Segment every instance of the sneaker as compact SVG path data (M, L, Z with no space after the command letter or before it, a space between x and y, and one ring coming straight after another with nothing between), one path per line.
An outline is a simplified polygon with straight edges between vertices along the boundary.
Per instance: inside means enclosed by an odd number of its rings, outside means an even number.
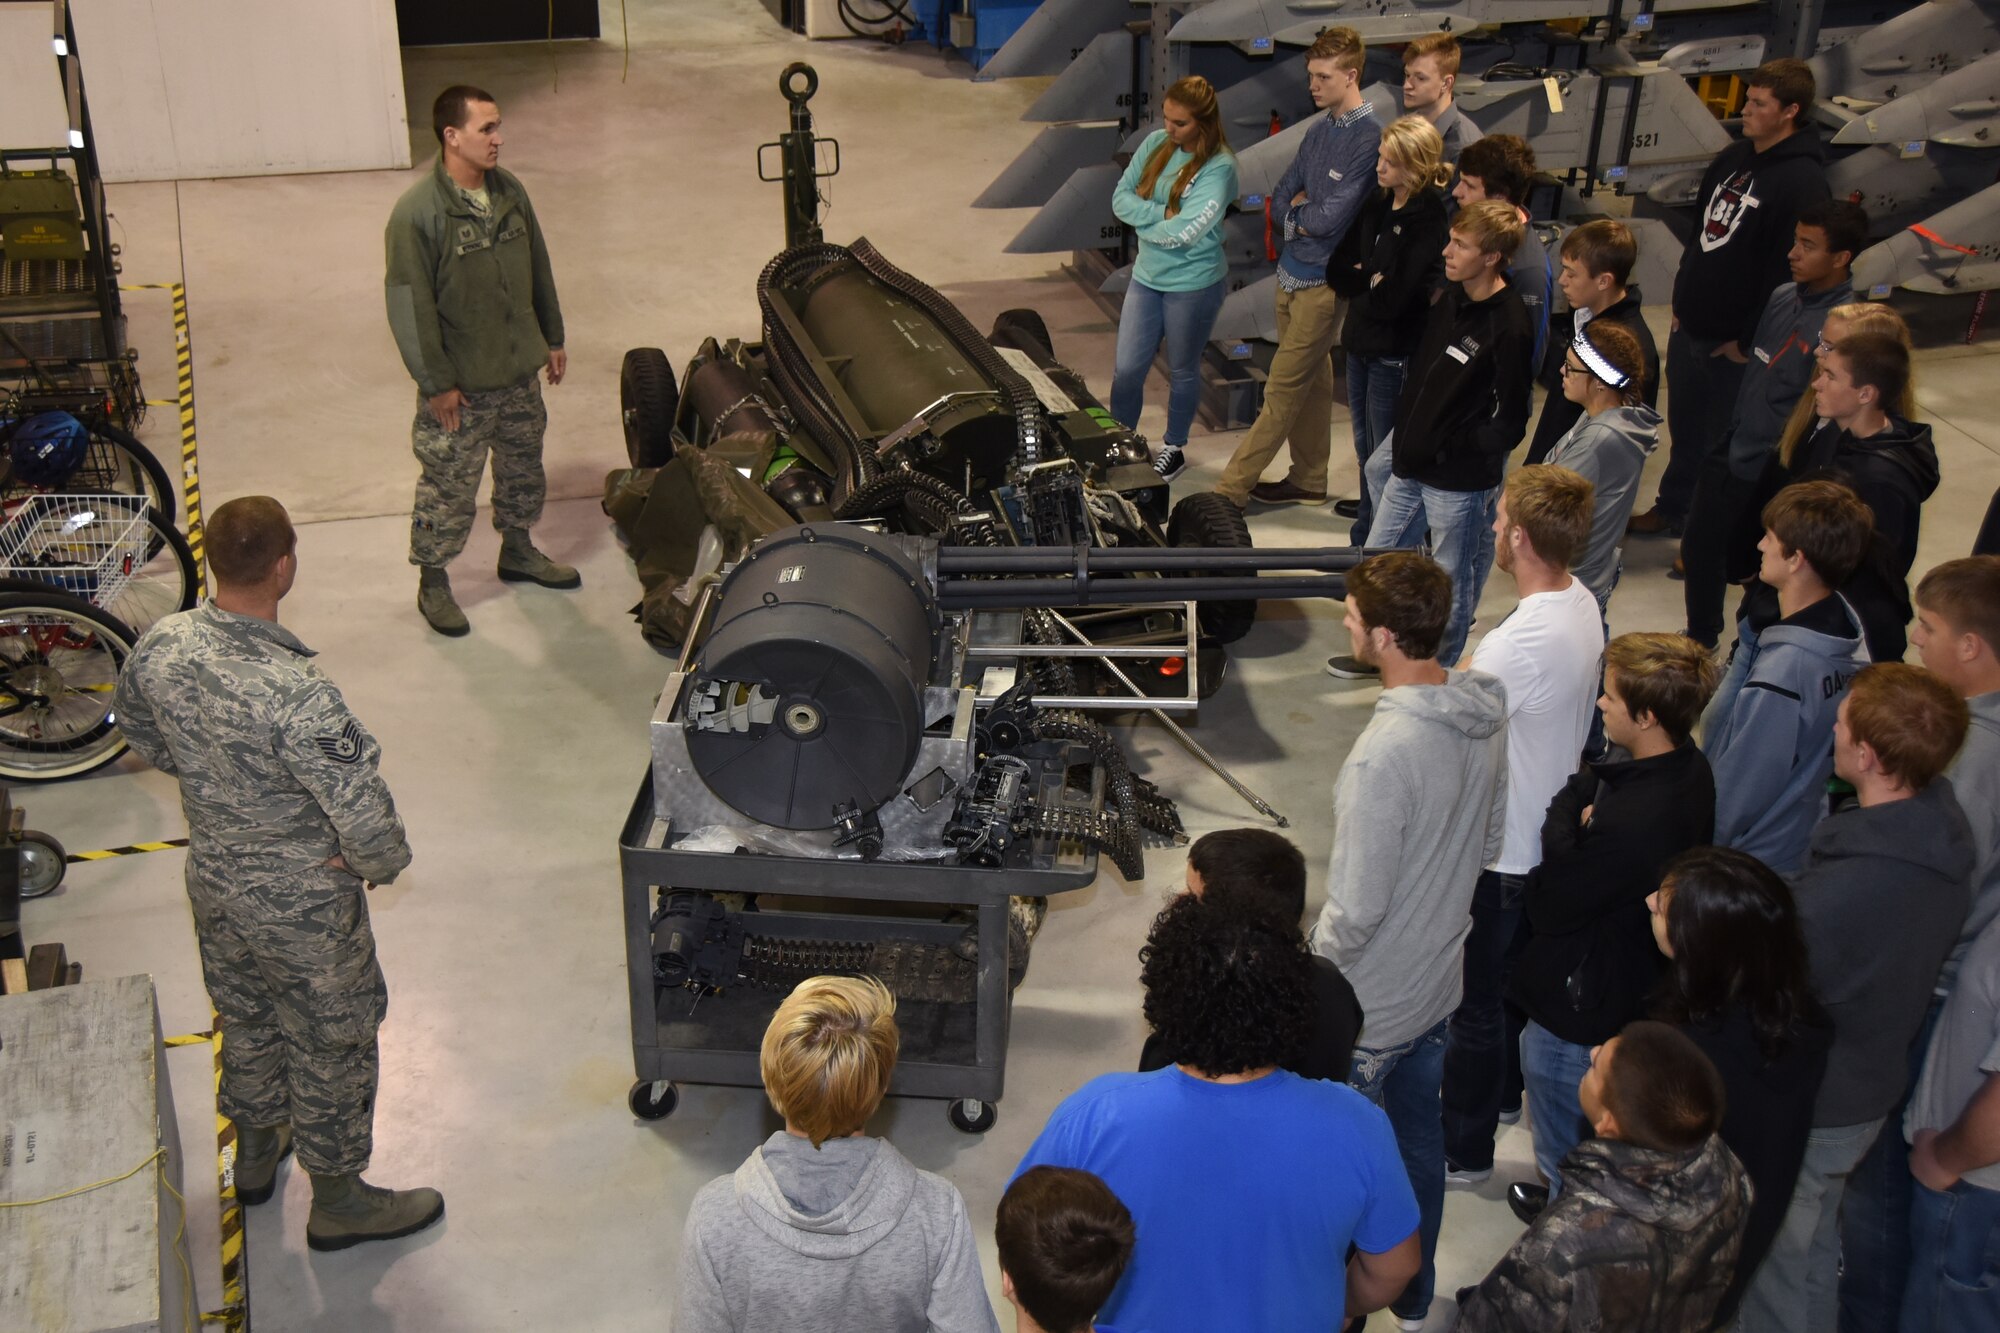
M1414 1317L1392 1314L1396 1328L1404 1333L1421 1333L1427 1322L1427 1316Z
M1273 505L1300 504L1310 506L1325 505L1329 496L1324 492L1312 492L1296 486L1287 478L1277 482L1260 483L1251 490L1250 498L1260 504Z
M1351 656L1342 655L1329 658L1326 663L1326 670L1328 674L1337 678L1356 680L1366 680L1379 679L1379 668Z
M1500 1124L1511 1125L1518 1124L1522 1117L1522 1108L1517 1106L1512 1108L1503 1108L1499 1113L1498 1119Z
M1187 465L1183 448L1168 445L1162 448L1152 461L1152 465L1163 481L1170 483L1178 478L1185 470Z
M1489 1166L1485 1168L1469 1168L1460 1166L1447 1157L1446 1164L1447 1168L1445 1178L1448 1186L1468 1188L1475 1187L1488 1181L1493 1176L1493 1168Z

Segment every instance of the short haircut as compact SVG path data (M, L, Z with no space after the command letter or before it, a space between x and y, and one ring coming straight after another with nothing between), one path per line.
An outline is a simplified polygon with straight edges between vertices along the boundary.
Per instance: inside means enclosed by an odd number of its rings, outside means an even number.
M1648 380L1644 352L1636 336L1626 328L1609 320L1594 320L1577 333L1577 341L1587 343L1616 368L1630 377L1630 381L1622 390L1633 399L1642 399Z
M1962 697L1939 677L1921 667L1899 662L1886 662L1867 667L1854 677L1847 696L1848 728L1854 741L1870 745L1886 773L1914 791L1921 791L1946 769L1963 743L1969 724L1969 708Z
M1362 36L1352 27L1336 26L1322 30L1307 51L1307 63L1317 60L1332 60L1339 68L1359 74L1365 65L1365 50Z
M769 1100L786 1122L806 1135L816 1147L828 1139L850 1135L861 1129L885 1096L900 1048L894 997L881 981L873 977L814 976L801 982L779 1006L763 1036L759 1068Z
M1435 59L1441 76L1456 76L1461 68L1461 51L1457 39L1449 33L1431 33L1413 40L1405 46L1402 56L1402 64L1406 68L1420 58L1429 57Z
M1604 1100L1618 1122L1623 1140L1654 1151L1683 1152L1701 1145L1719 1129L1727 1103L1722 1078L1707 1055L1686 1035L1666 1023L1641 1019L1625 1026L1611 1055L1611 1066L1604 1076Z
M1915 600L1919 607L1940 615L1955 631L1972 634L1983 640L1990 651L2000 655L2000 555L1982 555L1950 560L1931 569L1917 584Z
M1591 481L1563 466L1545 463L1520 467L1506 477L1503 492L1510 527L1520 528L1540 560L1567 570L1590 536L1595 492Z
M441 146L444 141L444 131L449 128L463 129L471 117L470 106L476 102L497 103L497 99L482 89L469 85L454 85L445 89L437 96L433 106L433 129Z
M1525 236L1525 227L1514 204L1496 199L1489 199L1464 206L1450 221L1450 230L1461 234L1484 254L1498 254L1503 262L1511 260Z
M1566 234L1559 249L1561 257L1575 259L1588 275L1609 274L1620 288L1627 285L1637 254L1636 240L1627 224L1615 219L1601 218L1584 223Z
M1894 413L1901 403L1911 380L1912 370L1910 352L1901 340L1890 334L1878 332L1851 332L1832 348L1832 353L1844 362L1849 380L1856 388L1871 387L1877 391L1877 407L1885 413Z
M1198 838L1188 850L1189 864L1201 878L1203 899L1231 910L1263 912L1298 929L1305 910L1307 871L1303 854L1289 839L1269 829L1247 827L1212 831Z
M996 1210L995 1237L1000 1269L1012 1280L1014 1296L1028 1316L1047 1333L1087 1333L1127 1267L1136 1241L1135 1227L1128 1209L1098 1176L1080 1169L1040 1165L1023 1172L1006 1190Z
M1435 659L1450 612L1453 592L1450 575L1433 558L1416 551L1391 551L1365 559L1346 575L1345 586L1366 628L1388 628L1400 652L1414 660Z
M1287 929L1263 914L1230 912L1192 894L1178 894L1158 915L1140 952L1144 1015L1164 1048L1186 1064L1210 1076L1237 1074L1282 1064L1296 1058L1312 1029L1312 958L1298 928Z
M1460 175L1478 177L1489 199L1503 199L1517 205L1525 205L1531 180L1536 170L1534 155L1526 142L1517 135L1488 135L1467 145L1461 152L1458 164Z
M1611 640L1604 653L1607 671L1615 674L1618 696L1632 714L1649 713L1678 745L1687 740L1720 682L1720 669L1706 647L1682 634L1657 632L1627 633Z
M1816 101L1816 82L1812 69L1805 61L1793 58L1780 58L1766 62L1751 73L1746 82L1749 87L1768 89L1781 106L1797 106L1799 110L1793 119L1794 126L1801 126Z
M280 559L296 550L296 531L282 503L267 496L245 496L225 502L206 518L204 537L205 553L213 579L222 586L253 587L263 584L271 575Z
M1803 206L1796 219L1796 225L1816 227L1825 234L1829 250L1847 253L1850 260L1867 247L1870 233L1870 220L1864 208L1858 203L1843 198L1816 201Z
M1765 506L1760 516L1763 527L1775 535L1786 553L1802 553L1821 582L1831 589L1841 587L1859 566L1871 543L1874 528L1872 512L1849 486L1830 480L1814 480L1795 483L1784 488Z

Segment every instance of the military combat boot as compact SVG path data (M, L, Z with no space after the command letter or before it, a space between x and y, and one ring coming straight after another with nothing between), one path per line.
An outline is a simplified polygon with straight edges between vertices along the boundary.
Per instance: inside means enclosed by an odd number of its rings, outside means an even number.
M237 1144L234 1172L237 1196L246 1205L262 1204L271 1198L275 1189L275 1178L280 1162L292 1152L292 1129L288 1123L270 1127L237 1126Z
M308 1247L321 1251L337 1250L372 1241L402 1237L424 1229L443 1218L445 1201L436 1189L389 1190L371 1185L357 1175L311 1175L314 1199L307 1226Z
M469 633L470 623L456 602L451 590L448 577L444 569L422 566L417 604L421 615L436 632L451 637L460 637Z
M532 582L545 587L560 589L573 589L581 586L580 574L574 567L557 563L535 548L525 530L505 529L503 535L497 570L500 580L510 582Z

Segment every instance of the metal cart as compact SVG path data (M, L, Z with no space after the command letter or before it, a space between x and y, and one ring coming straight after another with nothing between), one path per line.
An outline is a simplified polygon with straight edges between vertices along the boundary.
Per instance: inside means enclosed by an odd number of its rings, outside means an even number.
M982 1133L993 1125L1003 1086L1011 1001L1008 949L1010 898L1053 894L1087 886L1097 877L1097 851L1063 839L1040 835L1016 843L996 867L965 866L943 858L935 861L829 860L814 857L674 850L671 825L658 815L650 770L621 831L620 846L636 1083L629 1106L640 1119L663 1119L678 1103L677 1081L760 1087L759 1044L785 990L738 984L714 994L657 985L651 927L661 895L673 889L900 904L949 904L974 909L977 937L976 977L969 1004L899 997L897 1016L903 1044L889 1090L896 1095L948 1099L950 1122L965 1132ZM743 915L772 936L860 948L892 940L949 948L966 930L960 922L862 913L757 909ZM1072 794L1071 804L1088 804L1092 797ZM1077 762L1088 764L1088 751L1078 747Z

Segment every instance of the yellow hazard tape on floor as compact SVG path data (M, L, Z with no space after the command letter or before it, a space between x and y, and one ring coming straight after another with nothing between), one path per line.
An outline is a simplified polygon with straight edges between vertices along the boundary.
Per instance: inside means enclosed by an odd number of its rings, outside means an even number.
M232 1333L250 1333L243 1209L235 1190L236 1130L232 1122L218 1110L216 1117L218 1152L218 1179L221 1208L221 1258L223 1306L201 1313L202 1324L219 1324ZM169 1048L208 1045L213 1049L213 1066L218 1098L222 1074L222 1048L219 1016L212 1015L213 1028L206 1032L165 1037L164 1045Z
M206 569L204 555L204 529L200 495L190 327L185 285L179 282L122 284L121 291L166 290L171 296L176 357L177 395L175 400L146 400L148 405L177 407L179 416L182 452L184 498L187 517L186 534L195 565L197 596L206 596Z
M137 843L116 848L73 853L66 856L66 863L73 864L105 860L128 856L188 847L189 840L185 838Z

